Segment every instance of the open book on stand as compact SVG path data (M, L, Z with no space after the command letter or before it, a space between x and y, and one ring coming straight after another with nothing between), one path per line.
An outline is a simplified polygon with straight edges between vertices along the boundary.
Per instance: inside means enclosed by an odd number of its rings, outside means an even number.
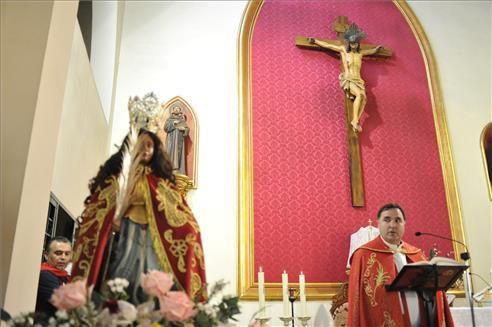
M435 265L433 264L440 265L454 265L458 266L463 265L463 264L453 259L446 257L434 256L431 260L427 261L420 261L413 263L406 264L409 266L418 265Z
M422 261L408 264L404 266L391 284L386 286L388 291L411 290L429 290L434 291L441 290L445 291L450 288L468 267L468 266L449 258L441 257L435 257L428 261Z

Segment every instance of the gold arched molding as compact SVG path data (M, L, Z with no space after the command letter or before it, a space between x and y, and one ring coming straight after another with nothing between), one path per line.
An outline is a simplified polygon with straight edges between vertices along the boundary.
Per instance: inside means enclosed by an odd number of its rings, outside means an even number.
M425 64L426 71L431 101L438 146L446 196L452 238L465 244L465 240L463 224L453 160L452 151L446 120L444 104L441 91L438 72L438 67L430 45L422 26L408 4L404 1L393 1L404 17L411 28L420 48ZM459 260L459 253L467 251L463 246L453 241L453 246L456 259Z
M483 129L481 133L480 140L480 144L482 156L484 167L486 182L488 189L489 199L492 200L492 171L488 168L492 166L492 153L490 153L492 150L492 122L489 122Z
M239 126L238 147L239 151L238 198L238 259L237 288L238 294L242 300L258 300L258 285L254 281L254 249L253 178L251 83L251 42L256 21L263 4L263 0L249 2L243 15L238 44ZM465 243L464 233L450 142L447 127L436 62L428 40L422 27L414 13L406 2L393 0L394 4L400 11L411 28L420 48L425 65L430 94L439 152L452 237L457 240ZM307 297L312 300L327 299L332 299L342 283L306 283ZM281 283L265 283L267 300L281 300ZM464 252L464 247L453 242L454 252L458 260L458 253Z

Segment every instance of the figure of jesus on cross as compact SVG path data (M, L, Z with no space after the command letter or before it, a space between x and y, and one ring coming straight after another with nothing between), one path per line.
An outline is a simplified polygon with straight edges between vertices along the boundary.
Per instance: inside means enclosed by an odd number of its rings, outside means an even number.
M309 43L340 53L343 71L339 76L340 85L347 97L353 101L353 110L351 124L354 131L358 133L362 131L360 123L360 118L364 110L367 100L365 89L365 84L360 74L363 56L376 54L382 47L381 45L368 49L360 50L360 42L365 35L354 22L343 35L347 45L338 45L334 44L314 38L309 38Z
M362 39L366 35L354 24L348 24L348 19L344 16L339 16L333 25L333 29L338 35L338 40L331 40L300 36L296 37L296 45L300 47L315 50L329 50L335 52L340 55L341 63L341 73L339 76L340 85L345 94L345 106L347 121L348 150L352 199L352 205L355 207L364 207L364 191L362 173L362 167L358 136L362 129L360 121L367 99L365 85L364 81L361 76L362 58L366 56L391 57L392 51L379 45L361 44Z

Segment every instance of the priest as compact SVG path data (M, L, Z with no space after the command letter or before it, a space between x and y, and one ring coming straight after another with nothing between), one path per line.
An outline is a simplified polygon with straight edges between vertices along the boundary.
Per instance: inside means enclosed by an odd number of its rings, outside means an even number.
M350 258L351 266L349 281L349 299L348 326L429 326L423 303L414 291L397 292L387 292L384 286L391 283L405 264L413 262L426 260L422 250L402 241L405 229L406 219L403 209L397 204L390 204L383 205L377 215L378 225L380 236L358 248ZM437 308L434 319L438 326L454 326L446 299L440 290L436 295Z

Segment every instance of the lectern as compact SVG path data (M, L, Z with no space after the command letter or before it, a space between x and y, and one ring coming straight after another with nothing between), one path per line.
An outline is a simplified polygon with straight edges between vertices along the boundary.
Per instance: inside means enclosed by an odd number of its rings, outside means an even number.
M426 311L426 315L429 326L436 326L435 317L435 307L436 303L435 298L437 291L445 291L450 288L468 267L468 266L457 262L435 263L429 262L413 263L404 266L391 284L386 286L387 291L416 291L418 295L424 302Z

